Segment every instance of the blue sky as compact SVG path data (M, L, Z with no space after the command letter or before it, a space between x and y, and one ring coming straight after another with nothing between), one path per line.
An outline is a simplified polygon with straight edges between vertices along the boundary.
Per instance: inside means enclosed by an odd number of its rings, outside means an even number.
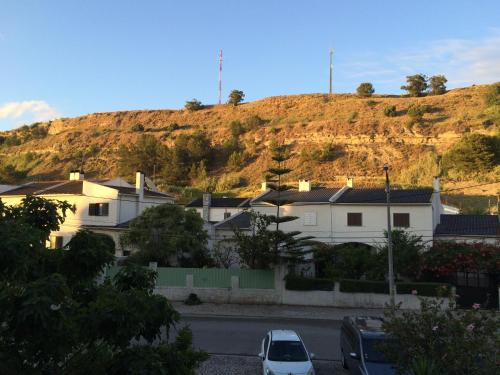
M0 4L0 131L36 121L59 117L71 117L94 112L135 109L181 108L188 99L196 98L205 103L217 102L218 50L222 47L224 56L223 81L223 98L233 89L242 89L248 101L274 95L320 92L328 91L328 50L334 49L334 92L353 92L360 82L373 82L377 93L399 93L406 75L420 72L428 75L445 74L451 87L500 81L500 2L496 0L391 1L387 0L329 1L301 0L204 1L52 0L3 0Z

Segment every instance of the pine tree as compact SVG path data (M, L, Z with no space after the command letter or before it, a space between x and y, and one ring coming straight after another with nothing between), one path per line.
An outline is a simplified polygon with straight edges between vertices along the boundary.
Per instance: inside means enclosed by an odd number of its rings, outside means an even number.
M279 255L282 261L286 262L289 267L289 273L294 273L297 265L304 262L304 256L311 251L309 247L312 243L312 237L297 237L302 233L298 231L285 232L280 229L280 224L298 219L296 216L280 216L280 207L294 202L287 199L284 193L290 187L283 183L283 176L291 172L290 168L285 167L285 162L290 159L291 155L290 146L282 144L280 146L273 142L272 153L272 159L275 163L275 166L268 169L268 174L266 177L267 185L272 191L263 201L276 206L276 215L269 215L270 223L275 225L275 230L273 234L273 239L274 253Z

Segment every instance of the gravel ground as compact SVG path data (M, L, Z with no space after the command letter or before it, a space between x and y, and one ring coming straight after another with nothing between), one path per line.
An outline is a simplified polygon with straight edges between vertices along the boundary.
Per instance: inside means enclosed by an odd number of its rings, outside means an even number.
M261 363L258 357L254 356L221 355L220 355L212 354L208 360L204 362L197 372L198 375L262 375L262 370ZM349 374L343 370L339 362L327 361L320 361L313 361L314 367L316 371L316 375L345 375Z

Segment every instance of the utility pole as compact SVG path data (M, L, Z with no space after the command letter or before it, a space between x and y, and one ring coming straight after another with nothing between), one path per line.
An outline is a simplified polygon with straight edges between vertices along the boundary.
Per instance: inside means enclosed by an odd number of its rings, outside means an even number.
M223 62L222 53L222 49L220 50L219 59L219 73L218 92L218 102L219 106L221 104L222 96L222 60Z
M393 308L395 305L395 291L394 278L393 255L392 232L391 224L390 195L390 185L389 176L388 172L389 168L388 164L384 164L383 168L385 172L386 182L386 188L387 210L387 227L388 265L389 290L390 296L390 303Z
M333 60L333 51L334 50L330 49L330 59L329 74L330 72L329 81L329 94L332 95L332 78Z

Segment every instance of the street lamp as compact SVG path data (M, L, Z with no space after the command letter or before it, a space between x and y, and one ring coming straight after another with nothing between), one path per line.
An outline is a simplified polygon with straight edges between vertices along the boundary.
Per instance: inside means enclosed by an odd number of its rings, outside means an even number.
M391 222L390 199L390 184L388 170L389 172L389 165L385 163L383 168L385 172L386 181L386 185L385 192L386 190L387 212L387 222L388 260L388 273L389 283L390 303L393 308L395 304L395 291L394 278L393 255L392 233Z

